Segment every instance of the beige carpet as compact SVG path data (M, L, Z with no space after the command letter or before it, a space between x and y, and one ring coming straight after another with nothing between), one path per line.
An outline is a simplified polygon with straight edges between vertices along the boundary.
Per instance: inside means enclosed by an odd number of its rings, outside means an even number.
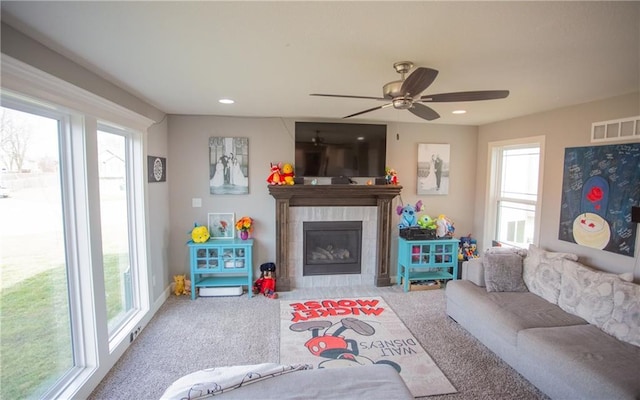
M399 371L401 376L415 397L455 393L457 391L413 335L405 326L395 313L381 297L372 297L365 296L348 298L321 298L317 300L280 300L280 363L310 363L316 368L340 368L383 363L392 365Z

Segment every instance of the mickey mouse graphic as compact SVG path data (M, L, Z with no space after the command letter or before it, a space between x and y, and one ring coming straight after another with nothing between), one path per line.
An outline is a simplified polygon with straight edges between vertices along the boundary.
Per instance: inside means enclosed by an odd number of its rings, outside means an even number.
M295 323L289 326L291 330L297 332L312 331L312 337L305 344L309 351L315 356L328 359L318 364L318 368L329 368L355 366L360 366L374 364L389 364L400 373L401 367L396 363L389 360L382 360L374 361L369 358L359 354L357 341L352 339L348 339L340 335L347 330L351 330L356 333L363 336L370 336L375 333L375 329L367 323L354 318L344 318L338 323L334 324L329 321L308 321Z

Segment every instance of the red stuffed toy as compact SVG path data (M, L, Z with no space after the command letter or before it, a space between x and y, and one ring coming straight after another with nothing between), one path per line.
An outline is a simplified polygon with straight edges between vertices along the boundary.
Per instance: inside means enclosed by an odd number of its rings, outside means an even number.
M276 292L275 265L274 263L265 263L260 266L261 276L255 282L253 286L253 294L262 294L267 297L274 299L278 298L278 294Z
M267 179L267 182L271 185L282 185L285 183L283 178L281 175L281 165L280 163L276 164L271 163L271 172Z

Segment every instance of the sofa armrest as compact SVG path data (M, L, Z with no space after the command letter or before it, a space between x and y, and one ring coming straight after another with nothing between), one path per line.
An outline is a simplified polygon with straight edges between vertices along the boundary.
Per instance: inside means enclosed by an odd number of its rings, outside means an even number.
M484 267L481 258L477 258L462 262L462 272L461 277L465 280L469 280L478 286L485 287L484 271Z

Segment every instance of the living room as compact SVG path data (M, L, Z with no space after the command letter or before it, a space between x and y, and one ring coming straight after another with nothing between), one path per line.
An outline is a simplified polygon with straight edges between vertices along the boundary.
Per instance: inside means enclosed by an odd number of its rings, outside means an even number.
M573 6L548 3L539 10L527 2L522 10L501 10L517 14L535 10L535 16L557 14L559 19L537 20L526 33L542 35L547 23L557 26L561 20L569 30L587 31L604 20L606 27L587 40L603 37L594 49L616 52L582 59L602 75L584 78L581 68L572 65L583 89L593 85L603 88L601 93L565 98L560 91L545 98L531 94L539 76L521 64L519 51L542 51L533 39L521 48L512 42L508 56L498 56L503 49L489 44L491 38L483 37L487 58L498 57L504 70L522 70L519 80L487 81L484 75L462 67L463 62L439 59L435 47L417 53L413 45L404 50L404 37L378 45L370 41L371 53L389 53L364 62L368 67L379 62L380 78L355 80L361 60L351 60L344 48L340 54L348 66L339 70L334 62L324 77L314 72L308 82L294 81L280 75L264 88L259 103L249 99L258 89L244 86L238 96L237 103L250 103L253 109L241 114L217 104L217 94L207 82L197 84L213 94L195 100L203 105L181 113L153 103L153 92L142 93L119 80L115 71L100 69L100 59L70 51L47 34L46 23L38 27L21 20L20 15L60 16L66 12L94 14L87 3L67 9L39 3L23 6L2 2L3 89L33 97L43 90L29 87L24 76L19 83L3 63L8 57L15 61L14 68L20 70L20 62L72 84L138 116L146 125L145 154L166 158L166 182L148 183L145 188L147 255L147 312L128 328L143 327L168 298L173 275L188 273L189 264L187 243L193 223L207 224L208 213L234 213L236 218L247 215L254 219L254 266L276 260L276 207L266 182L271 162L294 162L296 121L335 122L344 115L376 105L368 102L351 103L346 99L312 98L311 108L322 109L323 115L302 111L273 114L268 97L287 97L279 87L302 86L306 103L308 94L321 91L358 95L379 95L381 84L398 76L391 67L400 54L418 65L439 69L438 90L444 92L470 90L510 89L509 98L470 104L465 122L450 115L457 104L432 105L443 117L429 124L405 111L391 108L373 112L352 121L384 124L387 128L386 164L397 171L402 192L392 205L413 204L422 199L429 214L445 214L455 222L456 235L474 235L481 251L492 244L485 234L490 143L544 136L543 166L538 247L555 251L577 253L583 262L604 271L620 274L633 271L636 283L640 278L639 259L558 240L565 148L599 145L591 141L592 123L632 117L640 115L640 93L638 67L639 9L638 3L577 3ZM209 139L213 137L246 137L249 143L248 195L211 195ZM449 143L451 184L447 195L417 195L417 146L422 143ZM89 388L96 386L131 343L121 338L120 344L100 349L103 358L96 373L87 380ZM272 45L271 49L296 61L287 68L295 68L306 53L288 54L289 49L302 45L290 37ZM264 55L255 48L254 53L226 68L252 74ZM559 52L582 55L586 44L570 34ZM563 70L569 56L545 59L531 69ZM182 45L179 41L138 51L144 56ZM144 70L155 66L137 62L133 80L146 81ZM193 93L175 91L176 102L192 102ZM353 86L331 85L332 76L348 77ZM323 16L339 19L338 11L317 4ZM531 103L530 112L512 108L510 101ZM121 43L88 43L91 49L108 48L123 44ZM397 258L396 230L390 247L390 260ZM223 8L222 14L249 11L251 3L237 9ZM175 68L186 76L193 67L188 62ZM478 9L469 5L468 11L455 10L464 19ZM503 28L523 41L525 33L516 34L511 23ZM434 1L432 13L445 12L445 5ZM545 78L559 82L568 76L548 73ZM475 69L486 70L486 58L479 58ZM377 25L391 37L395 26ZM227 75L227 69L217 66L211 74ZM224 41L233 46L233 33L224 33ZM428 40L431 46L442 48L444 40ZM130 4L132 16L145 12ZM548 45L551 41L544 35L539 46ZM611 61L614 55L626 54L621 61ZM277 10L269 10L268 16L276 20ZM86 397L92 389L84 389L78 397ZM41 100L54 101L57 97L48 95ZM378 17L390 8L374 13ZM214 102L216 109L204 106ZM247 23L238 17L238 25ZM429 8L420 10L425 16ZM493 29L486 36L497 34Z

